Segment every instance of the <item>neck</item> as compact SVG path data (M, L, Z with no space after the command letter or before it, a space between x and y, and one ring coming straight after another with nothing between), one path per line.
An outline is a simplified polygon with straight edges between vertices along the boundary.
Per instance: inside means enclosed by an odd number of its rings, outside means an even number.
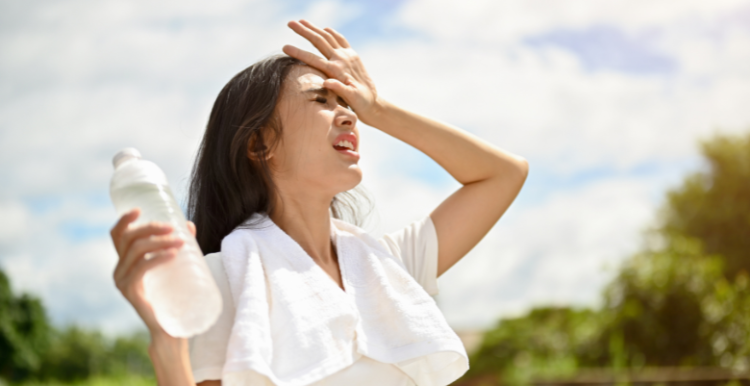
M270 217L274 223L300 245L311 258L319 263L326 263L334 260L330 232L331 223L329 209L332 197L320 196L313 195L308 192L299 192L299 194L284 194L280 188L279 197L276 208Z

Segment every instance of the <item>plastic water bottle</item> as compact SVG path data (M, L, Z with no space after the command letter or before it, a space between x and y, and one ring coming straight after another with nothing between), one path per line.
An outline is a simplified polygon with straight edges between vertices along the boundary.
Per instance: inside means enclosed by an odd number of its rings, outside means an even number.
M137 206L142 211L135 224L156 221L168 223L173 227L175 235L183 239L184 243L174 260L149 270L144 277L145 296L152 306L157 320L165 331L174 337L190 337L204 332L214 324L222 310L222 302L219 290L205 262L204 257L195 239L187 229L187 222L171 191L164 173L156 164L142 159L140 154L136 149L126 148L117 153L113 159L115 169L110 186L110 195L119 217Z

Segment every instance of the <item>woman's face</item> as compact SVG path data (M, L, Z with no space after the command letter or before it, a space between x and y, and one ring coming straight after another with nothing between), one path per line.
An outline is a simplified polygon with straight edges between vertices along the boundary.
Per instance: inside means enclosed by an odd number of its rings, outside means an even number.
M362 180L362 172L358 165L359 155L359 134L356 126L357 117L340 97L322 86L326 77L322 72L307 66L295 66L290 72L285 82L277 107L277 112L281 125L281 137L269 160L274 179L279 188L287 193L320 194L332 197L341 192L354 188Z

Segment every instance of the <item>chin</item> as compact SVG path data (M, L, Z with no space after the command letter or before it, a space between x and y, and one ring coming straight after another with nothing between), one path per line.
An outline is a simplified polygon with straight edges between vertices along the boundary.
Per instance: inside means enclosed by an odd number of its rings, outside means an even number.
M355 165L355 168L351 168L349 169L346 177L341 180L340 188L336 190L340 192L344 192L353 189L360 184L363 178L363 174L360 168Z

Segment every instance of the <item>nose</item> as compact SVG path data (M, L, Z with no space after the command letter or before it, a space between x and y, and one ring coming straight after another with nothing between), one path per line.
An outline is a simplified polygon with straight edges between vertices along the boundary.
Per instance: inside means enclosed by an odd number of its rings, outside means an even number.
M356 114L352 111L340 105L337 109L337 114L334 121L336 126L343 127L351 129L356 125L357 119Z

